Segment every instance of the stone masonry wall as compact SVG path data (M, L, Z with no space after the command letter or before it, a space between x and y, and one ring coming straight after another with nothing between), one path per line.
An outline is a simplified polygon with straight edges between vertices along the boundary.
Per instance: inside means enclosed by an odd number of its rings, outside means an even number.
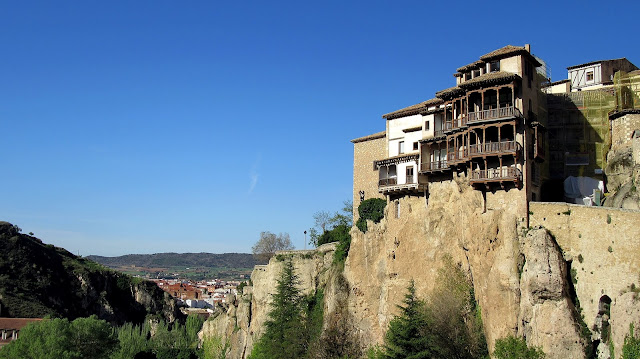
M530 207L530 226L543 226L551 233L562 250L565 260L571 262L571 267L575 272L575 288L586 324L592 331L597 322L600 299L606 295L611 299L611 317L610 321L617 358L620 354L624 337L628 332L630 323L635 322L637 328L640 324L640 312L637 308L640 302L631 290L632 283L637 289L640 284L640 211L598 207L591 207L561 203L553 203L531 202Z
M378 192L378 171L373 169L373 161L382 159L387 156L386 136L383 133L370 136L360 139L353 140L354 144L353 198L354 216L354 224L358 219L357 209L360 202L360 197L359 192L364 191L364 199L375 198L386 198ZM373 137L373 139L366 140L367 137Z

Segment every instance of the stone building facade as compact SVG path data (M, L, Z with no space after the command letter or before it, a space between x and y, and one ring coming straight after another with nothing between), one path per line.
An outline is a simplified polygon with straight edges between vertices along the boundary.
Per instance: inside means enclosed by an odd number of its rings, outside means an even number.
M373 198L385 198L378 191L378 172L373 168L372 163L376 160L385 156L387 149L386 131L385 131L351 140L354 145L354 161L353 184L353 207L354 223L359 219L357 209L360 202L366 199Z

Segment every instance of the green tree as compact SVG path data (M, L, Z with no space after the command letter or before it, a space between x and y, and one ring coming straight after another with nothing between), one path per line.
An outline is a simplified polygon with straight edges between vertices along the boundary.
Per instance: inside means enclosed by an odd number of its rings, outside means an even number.
M505 338L497 339L495 343L494 357L497 359L541 359L545 357L544 353L540 348L536 347L529 348L524 338L517 338L510 336Z
M356 221L356 225L364 234L368 230L367 225L367 220L371 220L375 223L379 223L384 216L384 210L386 206L386 200L378 198L371 198L366 200L362 201L358 207L359 218L357 222Z
M305 319L303 307L303 299L299 289L300 280L295 273L292 261L288 259L283 262L283 268L280 277L277 281L276 292L273 296L271 310L265 323L266 331L256 344L250 356L251 359L299 358L304 356L308 345L308 336L304 327Z
M435 340L428 329L430 325L424 301L418 299L416 294L415 283L411 280L407 293L403 302L405 306L397 306L400 310L400 314L392 319L389 324L385 337L383 351L383 358L393 359L408 358L412 359L438 357L437 353L434 349L431 344Z
M71 330L69 320L56 318L54 319L46 319L40 322L32 323L23 328L18 339L11 342L0 350L0 358L23 358L46 359L67 359L78 358L77 354L70 345Z
M109 324L106 321L97 319L97 316L93 315L87 318L78 318L71 322L70 333L70 341L71 346L78 354L80 358L93 358L97 359L108 358L117 348L119 343L117 337L116 330Z
M117 347L118 343L113 329L109 324L93 316L88 318L79 318L70 323L67 319L46 319L40 322L32 323L21 330L19 338L0 350L0 358L68 359L93 358L107 358Z
M622 351L622 359L636 359L640 358L640 338L634 335L634 325L630 323L630 329L629 334L625 337L623 346Z
M316 247L325 243L338 242L340 239L335 237L339 234L334 230L340 226L339 232L349 231L352 226L353 210L352 202L348 200L343 202L343 206L340 211L336 211L333 215L326 211L321 211L317 212L313 215L314 221L314 227L309 229L309 244Z
M112 354L111 359L127 359L134 358L141 353L151 351L151 344L149 340L150 332L150 328L148 322L145 321L145 324L140 326L134 325L130 323L126 323L117 330L119 345L118 350Z

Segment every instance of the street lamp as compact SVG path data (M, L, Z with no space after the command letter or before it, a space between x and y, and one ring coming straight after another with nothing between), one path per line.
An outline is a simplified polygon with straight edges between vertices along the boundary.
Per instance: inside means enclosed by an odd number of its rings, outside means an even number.
M307 232L305 229L304 233L305 237L304 242L304 247L306 251L306 246L307 242L306 241L306 236Z

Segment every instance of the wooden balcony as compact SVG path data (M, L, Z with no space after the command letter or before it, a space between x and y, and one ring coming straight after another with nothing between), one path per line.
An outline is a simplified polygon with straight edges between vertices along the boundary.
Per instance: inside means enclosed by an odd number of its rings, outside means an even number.
M468 148L464 148L457 151L449 151L447 154L447 162L450 164L454 164L458 163L465 162L469 159L469 153Z
M483 143L470 145L469 149L469 153L470 157L481 157L495 155L510 155L508 154L515 155L521 152L522 146L518 142L514 141L503 141L501 142L489 142Z
M397 177L390 177L392 178L387 178L379 179L379 187L394 185L397 185Z
M467 123L472 124L492 120L506 119L508 118L521 117L521 114L519 110L513 106L506 106L508 107L503 107L468 113L468 119Z
M400 194L422 192L426 189L427 185L425 184L417 183L417 176L411 176L406 178L406 183L400 184L397 183L397 177L388 178L379 180L379 193L388 194Z
M436 172L445 171L450 169L448 162L446 160L443 160L439 161L427 162L421 163L421 172L425 173L428 172Z
M472 184L477 183L502 182L505 181L511 181L519 183L522 179L522 174L520 170L516 168L512 167L505 167L501 168L496 168L484 170L475 170L471 172L471 176L470 181Z
M456 129L466 127L467 123L467 117L463 115L456 119L449 119L444 123L445 125L444 131L452 131Z

